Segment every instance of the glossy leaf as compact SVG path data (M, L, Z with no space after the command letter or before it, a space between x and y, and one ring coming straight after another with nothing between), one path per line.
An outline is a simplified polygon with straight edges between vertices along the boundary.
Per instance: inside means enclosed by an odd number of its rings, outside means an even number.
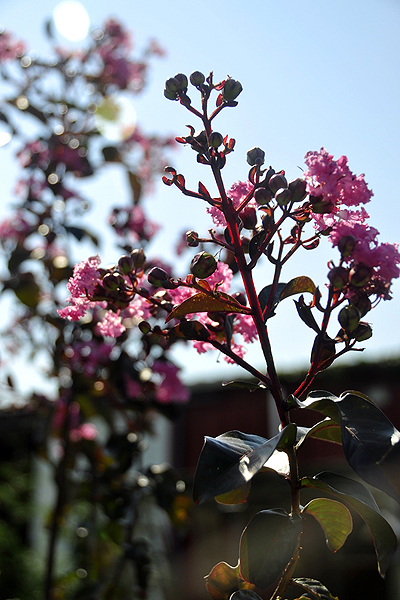
M323 498L318 498L309 502L303 510L314 517L320 524L325 534L327 544L330 550L335 552L341 548L351 532L353 527L351 514L347 508L341 503L331 499Z
M186 300L174 308L168 316L165 322L167 322L174 318L178 319L190 314L202 312L218 312L241 313L249 314L249 310L232 297L227 294L220 292L213 296L202 292L199 292Z
M291 581L291 586L299 587L304 590L307 594L307 596L302 596L298 600L302 600L304 597L304 600L338 600L338 598L333 596L325 586L318 581L313 579L303 578L296 578Z
M301 518L297 515L290 515L282 509L265 510L258 513L253 517L243 532L241 537L239 550L241 575L244 579L260 588L268 587L280 576L294 555L298 546L301 529Z
M252 237L249 244L249 254L251 259L255 257L259 249L263 243L266 237L266 231L261 231Z
M287 283L282 283L278 284L271 309L267 315L265 315L265 320L275 315L274 310L278 304L278 303L286 298L299 293L308 292L314 294L316 287L312 280L308 277L304 276L300 276L293 279ZM258 296L259 302L263 313L268 303L272 285L268 285L262 289Z
M312 329L318 334L321 331L311 311L311 307L306 304L302 295L298 301L294 300L297 311L300 317L305 324Z
M225 562L221 562L214 566L210 573L206 577L206 587L211 596L216 600L228 600L233 593L239 590L253 588L253 586L244 580L240 575L239 565L233 567Z
M378 562L378 568L381 575L384 575L389 565L397 546L397 539L389 523L383 518L375 501L372 495L366 487L361 483L340 475L327 472L323 472L312 478L303 478L301 481L301 487L309 487L321 490L332 494L349 505L357 511L363 519L370 530L372 535Z
M396 500L400 502L400 433L381 410L367 398L354 392L346 392L338 398L326 392L313 392L304 403L298 402L299 406L318 410L341 424L342 440L343 449L348 462L355 472L368 483L385 492Z
M245 502L250 492L251 485L251 481L248 481L238 488L229 492L216 496L215 498L218 503L228 505L232 505L239 504Z
M269 440L256 435L246 434L236 430L221 435L215 438L206 436L204 445L199 458L194 480L193 496L196 503L202 503L210 498L231 492L244 485L259 471L278 447L294 444L296 428L295 424L290 424L278 434Z
M339 444L342 444L341 433L341 427L336 421L328 417L327 418L317 423L312 428L298 428L298 431L301 435L297 443L297 449L299 449L309 437L311 437Z
M261 383L254 383L243 381L230 381L228 382L222 382L222 386L225 387L229 387L240 388L248 390L249 392L253 392L260 389L266 389L265 385Z
M305 276L300 276L293 279L285 286L280 295L279 299L280 301L295 294L307 292L314 294L316 287L313 281L309 277Z
M235 592L231 595L230 600L262 600L260 596L253 591L249 589L244 589Z
M318 362L315 366L318 372L324 370L327 368L333 363L336 353L335 347L336 349L335 341L327 336L322 340L322 349L319 333L315 338L311 354L310 363ZM319 353L318 360L316 361L315 353L316 353L318 349Z

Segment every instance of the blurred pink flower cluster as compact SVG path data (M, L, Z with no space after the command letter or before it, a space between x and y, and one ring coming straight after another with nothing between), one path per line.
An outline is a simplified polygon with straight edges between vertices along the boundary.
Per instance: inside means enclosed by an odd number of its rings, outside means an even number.
M16 58L20 58L24 54L25 50L25 46L21 41L13 39L13 37L8 31L4 31L0 33L0 62L12 60Z

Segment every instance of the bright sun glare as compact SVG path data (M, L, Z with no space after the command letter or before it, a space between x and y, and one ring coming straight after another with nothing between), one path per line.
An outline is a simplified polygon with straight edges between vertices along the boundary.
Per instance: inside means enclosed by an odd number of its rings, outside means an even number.
M57 30L62 36L71 41L75 42L83 40L87 35L89 30L90 22L89 16L84 6L76 0L65 0L54 8L53 15L54 22Z

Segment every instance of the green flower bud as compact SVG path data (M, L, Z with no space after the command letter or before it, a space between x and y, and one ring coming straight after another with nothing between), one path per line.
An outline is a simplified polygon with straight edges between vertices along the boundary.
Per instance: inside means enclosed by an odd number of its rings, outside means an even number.
M349 279L349 271L343 267L335 267L330 270L328 274L328 278L331 283L335 289L340 290L344 288L347 284Z
M358 326L360 319L360 314L357 308L353 305L349 305L341 309L338 316L339 323L346 332L353 332Z
M248 151L247 154L247 161L250 166L258 165L262 165L264 163L265 157L265 153L261 148L257 147L254 147Z
M148 322L143 320L139 323L138 327L142 334L146 335L147 334L151 331L151 326Z
M203 279L207 278L214 273L217 267L217 263L213 255L212 255L204 251L203 252L196 254L193 258L190 265L190 270L193 275L198 278Z
M166 89L165 88L164 93L165 98L170 99L168 100L173 100L173 101L178 99L178 96L176 92L172 92Z
M268 204L272 198L272 195L270 191L263 187L257 189L254 195L255 201L256 199L257 204L261 205Z
M194 71L190 76L190 81L192 85L196 87L201 85L204 83L205 79L205 78L204 74L198 71Z
M235 100L241 92L243 88L239 81L233 80L235 79L228 78L225 82L222 92L222 97L223 95L224 100L229 101Z
M292 194L292 200L295 202L299 202L303 200L307 195L306 189L307 185L306 181L300 178L297 178L289 182L289 189Z
M134 268L134 264L133 260L131 256L125 255L120 258L118 262L118 266L121 271L125 274L131 273L132 272Z
M352 336L359 342L364 341L372 337L373 332L371 327L368 323L364 322L359 322L358 326L353 332Z
M291 191L287 188L280 188L275 194L275 198L279 206L283 207L287 205L291 200L292 196Z
M173 93L178 91L179 89L180 91L180 82L175 76L174 78L170 78L166 81L165 85L165 89L169 92Z
M371 270L367 265L360 264L353 267L350 271L350 282L352 286L359 287L363 287L370 281L371 277Z
M346 257L351 256L357 241L355 237L351 235L346 235L341 238L338 242L338 248L343 258Z
M213 131L210 135L209 138L209 146L214 148L218 148L223 142L223 135L218 132Z
M187 92L188 82L187 76L181 73L179 73L175 75L173 79L178 81L178 87L176 91L180 91Z
M286 179L283 174L277 173L276 173L269 179L268 184L271 190L274 195L282 188L287 188L288 184Z
M186 237L187 243L189 247L197 247L199 244L198 237L198 233L195 231L191 230L187 232L186 233Z
M169 281L170 277L168 273L164 269L157 267L153 267L148 274L148 282L155 287L164 287Z
M358 297L356 301L352 300L354 306L355 305L359 311L360 312L360 316L363 317L371 310L372 306L371 302L367 295L368 294L363 294Z
M124 280L122 276L117 273L112 273L108 272L103 278L102 281L103 287L108 291L114 291L120 288L124 284Z
M143 248L139 248L141 249L136 249L132 251L130 255L133 261L134 267L136 269L141 269L145 264L146 260L146 256L144 251Z

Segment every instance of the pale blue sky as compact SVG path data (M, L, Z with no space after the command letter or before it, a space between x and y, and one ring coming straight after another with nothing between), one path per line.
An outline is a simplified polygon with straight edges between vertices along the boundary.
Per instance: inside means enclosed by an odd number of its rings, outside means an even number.
M375 195L368 209L372 223L381 233L380 241L399 242L400 204L398 198L400 119L400 3L396 0L302 0L255 0L251 3L236 0L151 2L83 0L94 26L99 26L110 15L117 17L134 33L138 48L153 36L167 49L167 58L155 61L148 92L135 102L139 122L149 131L183 135L186 123L196 124L181 106L163 99L163 81L177 72L213 71L217 80L229 75L241 81L243 88L238 108L223 113L216 129L237 139L237 146L225 170L227 185L247 176L246 151L256 144L266 151L267 161L277 169L285 168L289 179L298 175L306 152L324 147L337 158L343 154L348 155L350 168L357 174L363 172ZM148 203L150 214L165 225L157 252L164 255L176 230L192 228L205 233L211 223L204 215L204 206L160 185ZM278 367L284 369L307 365L313 333L299 322L291 299L270 323ZM0 19L4 27L13 31L33 49L44 52L43 23L58 1L39 0L0 0ZM366 350L361 358L381 358L400 353L400 285L398 280L393 287L394 300L378 306L369 316L374 328L374 337L365 343ZM108 208L113 202L124 204L127 192L117 170L85 185L86 193L100 202L96 220L106 217ZM321 287L325 281L327 260L338 258L327 241L323 250L299 255L285 273L286 280L296 275L310 275ZM180 362L190 362L185 375L189 381L204 380L204 368L210 377L233 377L238 372L213 358L198 358L186 352L177 354ZM204 167L197 165L189 149L183 148L173 156L172 162L196 189L198 178L209 186L209 180ZM1 150L0 176L4 182L0 208L1 214L5 213L13 184L7 147ZM269 270L258 277L260 287L269 283ZM104 262L114 259L108 246L104 251ZM250 357L257 362L259 354L252 352Z

